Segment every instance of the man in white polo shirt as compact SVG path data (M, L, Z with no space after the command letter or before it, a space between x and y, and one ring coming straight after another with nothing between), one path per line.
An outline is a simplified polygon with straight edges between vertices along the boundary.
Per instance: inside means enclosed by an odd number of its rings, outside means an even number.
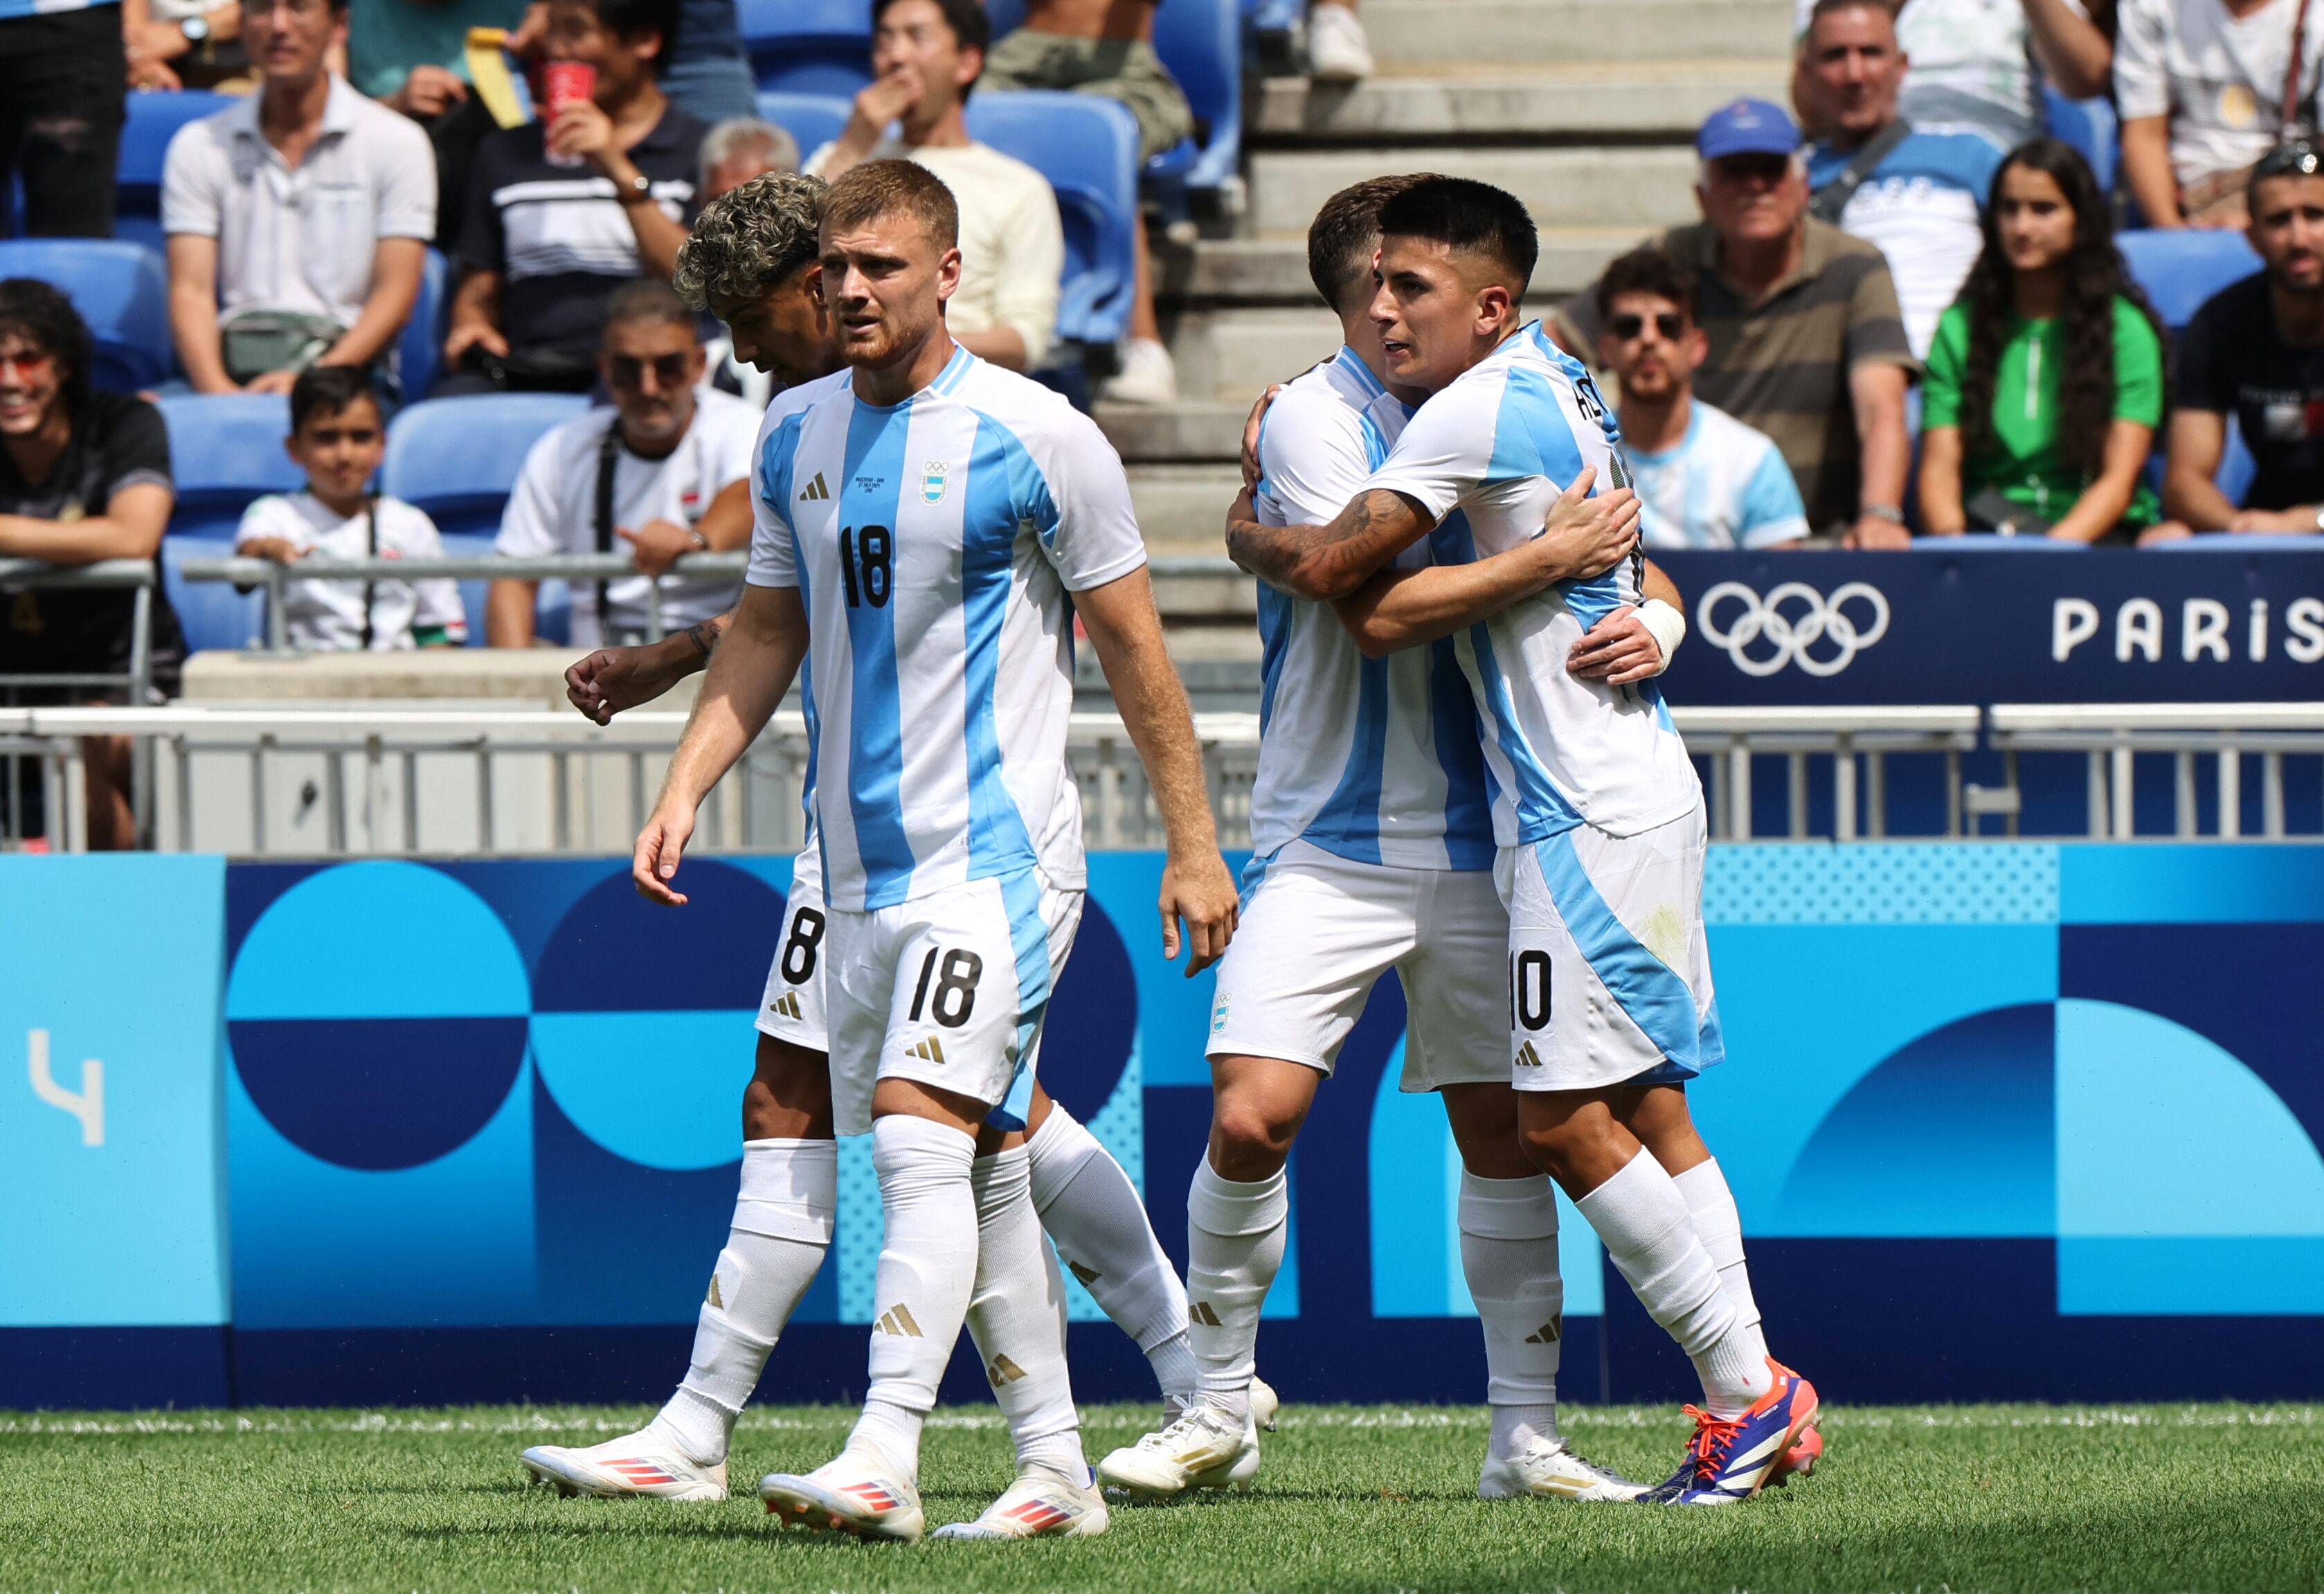
M648 279L618 289L606 303L598 372L614 400L548 432L530 449L509 500L494 548L502 555L530 556L608 551L631 553L639 573L607 582L573 582L570 642L577 648L634 644L650 636L652 607L659 602L661 631L671 634L724 613L740 596L741 580L665 579L657 595L655 577L686 552L740 550L749 542L752 515L747 486L761 412L719 391L697 392L706 362L695 315L668 284ZM495 647L527 647L534 640L538 580L495 579L486 595L486 638Z
M363 366L384 361L411 311L419 291L426 243L436 228L436 167L427 135L408 119L369 100L327 70L326 55L346 39L346 0L245 0L242 33L263 87L229 108L184 127L171 141L165 165L161 210L171 272L171 320L180 359L197 392L288 392L300 370L318 364Z

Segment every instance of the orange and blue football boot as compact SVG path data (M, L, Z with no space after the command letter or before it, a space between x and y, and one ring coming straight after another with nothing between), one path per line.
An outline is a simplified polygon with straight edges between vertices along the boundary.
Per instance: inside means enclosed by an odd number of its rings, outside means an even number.
M1683 1465L1668 1480L1640 1497L1647 1503L1688 1506L1718 1506L1748 1499L1765 1487L1818 1413L1819 1398L1810 1382L1769 1358L1775 1379L1770 1390L1737 1419L1721 1419L1692 1405L1683 1409L1697 1423Z

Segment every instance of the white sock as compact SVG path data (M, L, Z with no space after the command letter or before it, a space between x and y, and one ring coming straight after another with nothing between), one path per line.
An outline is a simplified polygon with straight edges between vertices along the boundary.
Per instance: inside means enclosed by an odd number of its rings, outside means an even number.
M1715 1158L1672 1176L1688 1206L1691 1221L1720 1277L1722 1291L1733 1304L1746 1334L1748 1352L1764 1359L1766 1351L1761 1321L1747 1268L1739 1213L1730 1190Z
M649 1426L683 1454L706 1467L725 1460L735 1420L755 1388L775 1342L818 1271L832 1237L836 1209L837 1160L835 1141L762 1139L745 1142L738 1200L728 1241L720 1254L698 1321L689 1369L678 1391Z
M1196 1385L1195 1367L1184 1340L1188 1320L1185 1288L1154 1232L1146 1207L1127 1173L1089 1131L1059 1105L1029 1141L1032 1200L1059 1256L1112 1321L1137 1342L1153 1367L1167 1404L1191 1400Z
M1019 1473L1041 1468L1081 1485L1088 1479L1067 1370L1065 1304L1062 1277L1045 1243L1030 1192L1028 1150L1022 1146L975 1161L972 1173L978 1226L977 1266L966 1321L1015 1446Z
M1736 1312L1689 1218L1685 1200L1661 1164L1642 1148L1622 1170L1575 1203L1603 1241L1609 1256L1650 1315L1671 1334L1693 1362L1703 1385L1705 1405L1716 1417L1737 1417L1772 1385L1772 1375L1763 1358L1756 1360L1747 1353Z
M1514 1180L1486 1179L1463 1170L1458 1202L1460 1248L1464 1276L1483 1328L1489 1378L1488 1400L1494 1413L1494 1456L1508 1457L1538 1434L1556 1443L1555 1388L1561 1354L1563 1293L1558 1249L1558 1217L1554 1189L1545 1174Z
M1189 1191L1188 1341L1198 1367L1201 1398L1239 1418L1248 1417L1259 1311L1284 1256L1289 1209L1286 1171L1257 1182L1230 1182L1213 1170L1206 1156L1199 1166Z
M866 1404L848 1442L872 1444L895 1468L916 1478L920 1431L964 1323L974 1281L978 1246L977 1211L972 1182L973 1139L945 1125L908 1116L892 1114L874 1120L872 1157L882 1200L886 1233L877 1265Z

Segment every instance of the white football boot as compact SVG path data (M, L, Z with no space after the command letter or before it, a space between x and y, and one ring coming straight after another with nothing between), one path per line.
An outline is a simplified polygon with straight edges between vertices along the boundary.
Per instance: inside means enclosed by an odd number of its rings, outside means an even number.
M1259 1429L1271 1432L1277 1430L1277 1418L1280 1406L1279 1397L1269 1385L1254 1376L1249 1386L1249 1397L1254 1423Z
M1109 1512L1094 1482L1074 1483L1044 1469L1025 1472L974 1521L940 1526L930 1536L936 1539L977 1540L1022 1539L1041 1536L1093 1536L1108 1531Z
M1536 1437L1512 1457L1489 1457L1482 1469L1477 1492L1480 1498L1489 1500L1530 1496L1581 1501L1631 1501L1645 1494L1648 1485L1635 1482L1582 1459L1561 1443Z
M856 1446L807 1475L771 1474L761 1479L758 1489L766 1509L784 1527L844 1534L865 1540L918 1541L924 1533L925 1520L915 1482L895 1469L874 1449Z
M683 1501L723 1501L728 1497L727 1473L724 1462L706 1466L690 1460L649 1429L586 1448L541 1446L527 1449L520 1459L534 1482L554 1487L560 1497L645 1497Z
M1221 1408L1198 1403L1164 1427L1108 1454L1098 1465L1101 1482L1148 1498L1168 1498L1192 1488L1227 1488L1246 1486L1259 1469L1259 1455L1256 1424L1247 1417L1240 1424Z

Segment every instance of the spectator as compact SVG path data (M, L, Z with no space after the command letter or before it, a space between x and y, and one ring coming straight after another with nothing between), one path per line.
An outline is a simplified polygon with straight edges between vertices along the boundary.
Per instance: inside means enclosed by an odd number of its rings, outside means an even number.
M153 560L173 503L168 436L158 411L140 398L91 388L89 330L63 293L43 282L16 278L0 283L0 557L37 559L70 566L113 559ZM0 674L127 675L135 640L135 595L126 589L43 590L26 588L0 603ZM89 845L100 848L128 848L137 842L130 798L131 748L125 737L85 739ZM174 693L184 647L174 615L158 582L151 598L150 657L154 685ZM101 694L78 684L28 695L51 701L87 702Z
M734 0L680 0L677 33L660 79L662 89L682 110L706 124L755 116L757 88L742 34Z
M185 88L241 91L251 86L254 68L241 38L242 12L238 0L150 0L150 19L135 31L132 81L136 87L171 90Z
M672 579L657 591L655 578L686 552L744 548L752 524L747 482L761 412L723 393L697 394L705 363L694 314L666 283L642 281L618 290L607 303L599 369L614 405L594 409L541 437L528 455L504 514L495 551L512 557L615 551L626 543L640 574L624 579L575 585L571 641L576 648L633 642L647 636L651 606L659 602L664 629L671 632L724 612L739 597L739 580ZM526 647L533 642L538 582L520 578L494 579L487 594L487 638L494 647Z
M799 159L797 143L785 129L755 118L733 118L715 125L703 142L700 195L703 207L755 178L767 172L797 173ZM757 409L763 410L773 394L771 376L736 358L732 337L722 322L705 344L707 386L739 396Z
M2087 543L2155 523L2157 501L2139 480L2164 405L2161 326L2114 248L2106 199L2082 157L2062 143L2044 138L2029 144L2005 161L1991 198L1985 245L1961 300L1944 311L1928 362L1919 483L1923 530L1938 535L1992 529Z
M259 93L180 130L167 153L162 195L162 227L168 236L171 321L180 361L197 392L288 392L298 372L313 364L367 366L388 357L417 298L427 240L435 228L435 167L427 140L410 123L368 100L327 70L324 57L346 28L346 0L248 0L244 32L264 84Z
M2045 77L2069 98L2084 99L2108 93L2116 0L1906 0L1895 13L1898 46L1913 63L1901 88L1897 113L1916 129L1932 133L1975 132L2005 153L2043 133L2048 123L2042 81ZM1796 32L1804 41L1815 0L1798 0ZM1831 131L1815 124L1807 102L1795 85L1794 97L1813 137Z
M437 528L423 511L368 490L386 450L381 399L367 371L349 366L323 366L301 374L290 392L288 451L306 474L309 487L300 494L263 496L249 506L238 529L235 552L284 563L364 558L437 558L443 551ZM310 651L401 651L464 643L467 630L456 582L447 578L406 581L304 579L286 584L285 616L290 645Z
M1044 89L1085 93L1114 99L1128 107L1139 125L1141 163L1194 134L1194 119L1185 97L1151 45L1156 0L1129 0L1129 4L1093 6L1073 0L1033 0L1023 24L993 45L984 75L989 88L998 90ZM1135 273L1129 335L1119 352L1120 369L1104 385L1102 396L1120 402L1166 404L1176 398L1175 365L1163 340L1153 305L1150 257L1143 212L1135 217ZM1352 18L1353 14L1336 5L1323 8Z
M23 231L29 236L109 237L114 231L115 171L130 60L124 35L144 23L144 0L133 0L133 6L78 0L0 0L0 205L5 205L13 178L23 182Z
M1901 505L1909 460L1904 394L1917 368L1905 338L1888 269L1879 250L1807 215L1808 192L1797 128L1781 107L1745 98L1714 112L1697 133L1702 175L1696 193L1706 220L1664 234L1661 247L1698 279L1696 315L1708 340L1708 356L1693 379L1694 394L1774 439L1793 472L1813 530L1839 533L1849 546L1884 548L1909 545ZM1596 348L1600 330L1593 292L1586 291L1561 306L1553 321L1560 343L1584 357Z
M1311 79L1327 84L1351 84L1373 74L1375 67L1366 33L1358 16L1356 0L1313 0L1307 17L1307 49Z
M1954 299L1978 255L1982 236L1978 209L2001 159L1992 144L1976 133L1924 133L1897 119L1897 97L1908 63L1897 42L1895 24L1882 0L1817 0L1803 49L1805 69L1798 86L1812 125L1825 130L1808 160L1812 214L1880 247L1888 264L1914 356L1924 358L1939 315Z
M2220 292L2198 310L2179 340L2175 410L2172 417L2164 490L2165 513L2197 530L2305 534L2324 529L2324 157L2308 142L2281 145L2256 164L2251 183L2249 236L2264 270ZM2234 505L2214 483L2232 415L2257 468L2243 507Z
M935 173L952 190L960 209L961 284L946 306L947 329L971 353L1013 370L1041 366L1054 341L1064 260L1063 230L1054 192L1034 168L969 138L962 111L982 70L989 25L979 0L874 0L873 82L857 95L850 119L838 138L812 153L806 171L830 181L867 159L907 157ZM884 135L890 122L899 124L897 138Z
M594 69L593 97L556 107L551 121L493 131L478 149L456 252L463 276L454 300L438 394L502 390L586 391L595 380L607 294L617 284L643 275L668 281L694 199L704 125L670 103L655 77L678 16L678 0L549 0L546 46L551 62L577 62Z
M2324 70L2324 8L2296 0L2121 0L2121 27L2114 60L2123 183L2151 227L2241 228L2246 224L2246 197L2252 166L2295 123L2313 124L2319 72ZM2292 34L2295 18L2304 19L2296 84Z
M1655 548L1762 548L1797 544L1809 532L1797 486L1772 439L1692 396L1692 380L1707 352L1707 338L1694 319L1696 283L1692 273L1656 246L1644 246L1611 263L1595 288L1601 354L1619 382L1619 422L1642 510L1642 536Z
M466 56L466 36L472 28L500 28L512 33L511 45L521 55L537 49L545 19L538 4L528 9L527 0L365 0L351 13L346 47L349 79L361 92L422 123L430 123L472 97Z

